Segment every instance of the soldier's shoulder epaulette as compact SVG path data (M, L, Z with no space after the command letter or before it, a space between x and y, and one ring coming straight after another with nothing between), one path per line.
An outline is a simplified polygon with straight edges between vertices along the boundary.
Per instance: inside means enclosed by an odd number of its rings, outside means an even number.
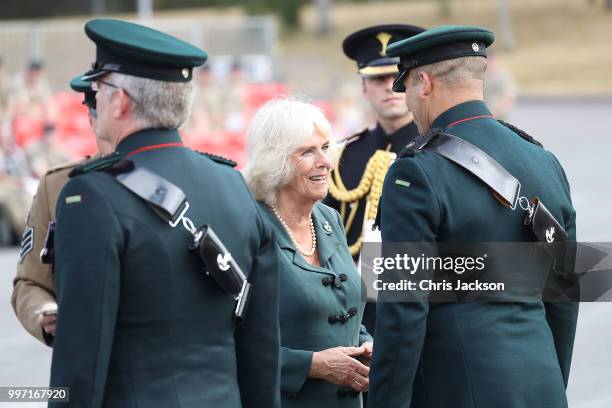
M424 150L431 140L441 133L443 129L438 127L430 129L426 132L415 137L399 152L398 158L410 157L414 157L418 153Z
M407 146L401 150L398 156L398 158L410 157L414 157L416 153L417 153L421 150L416 148L412 146Z
M214 161L214 162L230 166L232 168L237 166L237 162L234 161L230 159L217 155L205 152L196 151L197 153L206 157Z
M59 165L52 167L46 171L45 175L49 175L63 171L67 171L72 169L85 163L92 158L89 157L89 156L85 158L80 160L76 160L68 161Z
M91 160L86 161L74 168L72 170L69 174L71 178L94 171L98 171L103 170L110 167L124 159L124 155L118 152L115 152L108 155L99 157Z
M364 135L369 131L369 127L362 130L362 131L344 138L340 140L340 143L342 143L346 146L347 146L359 140Z
M511 124L502 120L498 120L498 122L514 132L515 133L524 139L540 147L543 147L543 145L526 132Z

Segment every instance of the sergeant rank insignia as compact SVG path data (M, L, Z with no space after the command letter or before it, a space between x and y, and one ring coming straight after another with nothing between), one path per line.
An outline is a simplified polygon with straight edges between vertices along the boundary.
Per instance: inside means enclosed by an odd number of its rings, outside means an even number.
M22 237L21 245L19 262L21 263L27 254L33 249L34 235L34 227L28 227L25 231Z

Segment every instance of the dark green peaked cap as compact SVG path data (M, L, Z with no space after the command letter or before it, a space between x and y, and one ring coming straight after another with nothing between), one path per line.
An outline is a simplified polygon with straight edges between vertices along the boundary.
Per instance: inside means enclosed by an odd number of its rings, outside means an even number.
M91 90L90 83L90 82L80 79L82 78L84 74L81 74L71 80L69 84L70 84L71 89L77 92L86 92L87 90Z
M86 81L109 72L116 72L134 76L164 81L181 82L187 82L191 80L193 67L203 65L207 59L206 52L184 41L154 29L126 21L110 19L95 19L86 23L85 30L88 37L96 43L96 61L93 65L93 69L81 78Z
M82 74L70 80L70 87L75 91L80 93L84 93L84 99L83 104L89 108L96 109L96 105L95 92L91 89L90 82L80 79L87 74Z
M477 56L486 57L486 48L494 42L494 34L488 29L476 26L452 26L448 25L434 28L401 41L392 43L387 49L387 56L392 57L400 57L400 62L398 66L399 72L393 86L394 92L406 92L403 83L404 79L410 70L417 67L445 60L468 56Z

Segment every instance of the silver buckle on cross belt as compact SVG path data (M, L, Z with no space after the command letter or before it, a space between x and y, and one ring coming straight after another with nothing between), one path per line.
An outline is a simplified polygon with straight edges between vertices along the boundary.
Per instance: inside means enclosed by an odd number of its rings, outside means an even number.
M517 202L521 208L523 210L529 213L529 217L531 218L533 216L534 206L525 196L522 196L518 198Z
M185 200L185 205L179 216L173 221L171 220L167 223L174 229L181 221L183 226L189 233L195 237L196 231L195 225L194 225L193 221L189 219L186 215L186 213L189 208L189 203Z

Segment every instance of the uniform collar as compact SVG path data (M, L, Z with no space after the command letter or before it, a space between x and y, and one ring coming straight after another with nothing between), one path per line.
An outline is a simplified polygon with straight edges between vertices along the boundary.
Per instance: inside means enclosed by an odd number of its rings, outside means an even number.
M491 113L483 101L479 100L472 100L456 105L439 115L432 123L431 128L440 128L445 129L454 123L465 119L478 117L479 116L491 116Z
M391 149L389 150L396 153L398 152L415 137L418 136L418 130L414 121L412 121L390 134L386 134L379 122L378 122L374 131L376 135L378 149L386 150L388 145L391 144Z
M126 155L128 155L137 151L153 149L157 147L161 148L182 145L182 141L177 130L159 129L145 129L132 134L123 139L117 146L116 151Z

